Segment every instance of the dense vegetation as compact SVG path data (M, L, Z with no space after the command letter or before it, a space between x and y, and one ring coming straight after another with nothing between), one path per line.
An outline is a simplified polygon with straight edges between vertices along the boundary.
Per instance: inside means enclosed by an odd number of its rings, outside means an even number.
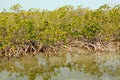
M23 53L23 51L26 53L37 51L45 52L48 46L54 51L54 48L59 46L62 45L67 45L73 42L78 41L84 43L84 47L89 46L85 48L89 49L89 47L93 47L95 45L99 45L100 46L108 44L108 42L119 42L120 40L120 5L115 5L117 6L111 7L106 4L95 10L92 10L88 8L84 8L80 7L75 8L71 6L64 6L53 11L49 11L45 10L41 11L38 9L34 9L32 8L27 11L23 10L22 9L21 5L17 4L11 7L11 11L7 12L7 11L0 12L0 48L1 54L10 53L9 55L12 53L16 54L17 53Z

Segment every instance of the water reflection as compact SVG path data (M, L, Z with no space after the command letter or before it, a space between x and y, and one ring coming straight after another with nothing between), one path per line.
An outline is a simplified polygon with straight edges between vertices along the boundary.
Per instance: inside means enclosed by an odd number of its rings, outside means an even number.
M118 54L104 54L95 55L97 54L88 55L84 55L76 54L72 55L68 53L68 54L60 56L52 56L48 58L42 56L42 55L31 57L32 56L24 57L23 57L19 59L12 59L7 61L2 59L0 61L0 80L120 80L120 55Z

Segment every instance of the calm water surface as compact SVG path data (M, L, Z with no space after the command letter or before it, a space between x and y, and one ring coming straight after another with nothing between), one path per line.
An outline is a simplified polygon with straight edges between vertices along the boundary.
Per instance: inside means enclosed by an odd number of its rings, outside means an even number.
M0 62L0 80L120 80L120 54L118 53L116 53L92 54L87 55L83 54L72 54L67 53L67 54L56 56L51 56L47 58L42 56L43 55L38 55L33 57L27 56L29 57L24 57L15 59L15 58L8 60L1 59Z

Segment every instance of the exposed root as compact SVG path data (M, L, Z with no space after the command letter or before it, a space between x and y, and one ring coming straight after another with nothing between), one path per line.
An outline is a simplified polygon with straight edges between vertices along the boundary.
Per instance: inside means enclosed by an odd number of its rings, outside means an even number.
M116 51L119 51L120 49L120 42L117 42L115 46L115 42L111 42L107 43L103 42L95 42L93 43L85 41L74 41L73 43L72 41L70 45L73 45L75 47L83 48L91 52L91 51L96 52L109 52L114 51L112 52Z
M68 43L70 44L67 45L63 45L60 43L58 43L50 45L40 43L33 41L28 42L23 44L24 45L18 45L14 46L14 47L10 45L4 49L0 51L0 57L7 57L5 58L17 57L30 55L33 56L40 53L43 53L45 57L52 55L50 54L56 55L58 50L61 48L64 48L62 49L69 51L67 52L72 53L72 47L73 47L77 48L78 52L80 47L81 48L88 50L90 52L95 52L93 53L100 52L104 52L119 51L120 49L120 42L107 42L109 43L97 41L95 42L84 41L76 40L75 40Z
M59 49L58 48L60 45L59 46L55 44L53 45L48 45L37 43L33 41L28 42L30 43L24 43L24 44L20 46L21 45L17 46L19 45L14 46L14 50L12 47L13 46L10 46L0 51L0 56L3 57L9 58L12 57L16 57L29 55L33 56L37 54L42 53L46 56L48 56L52 53L54 53L56 56L57 52L55 52Z
M70 53L72 53L72 49L70 45L64 46L66 45L62 45L62 48Z

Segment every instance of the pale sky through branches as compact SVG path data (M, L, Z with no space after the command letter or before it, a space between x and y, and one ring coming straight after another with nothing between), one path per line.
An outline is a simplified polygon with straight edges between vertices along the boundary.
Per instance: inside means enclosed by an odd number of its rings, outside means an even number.
M53 10L62 6L67 5L71 5L77 7L75 6L89 7L91 9L95 9L100 8L98 7L104 4L108 4L114 6L112 5L120 4L120 0L0 0L0 11L3 11L4 8L8 11L12 5L13 7L14 4L18 4L22 5L23 9L26 10L30 9L31 8L39 8L41 10L45 9L49 10Z

